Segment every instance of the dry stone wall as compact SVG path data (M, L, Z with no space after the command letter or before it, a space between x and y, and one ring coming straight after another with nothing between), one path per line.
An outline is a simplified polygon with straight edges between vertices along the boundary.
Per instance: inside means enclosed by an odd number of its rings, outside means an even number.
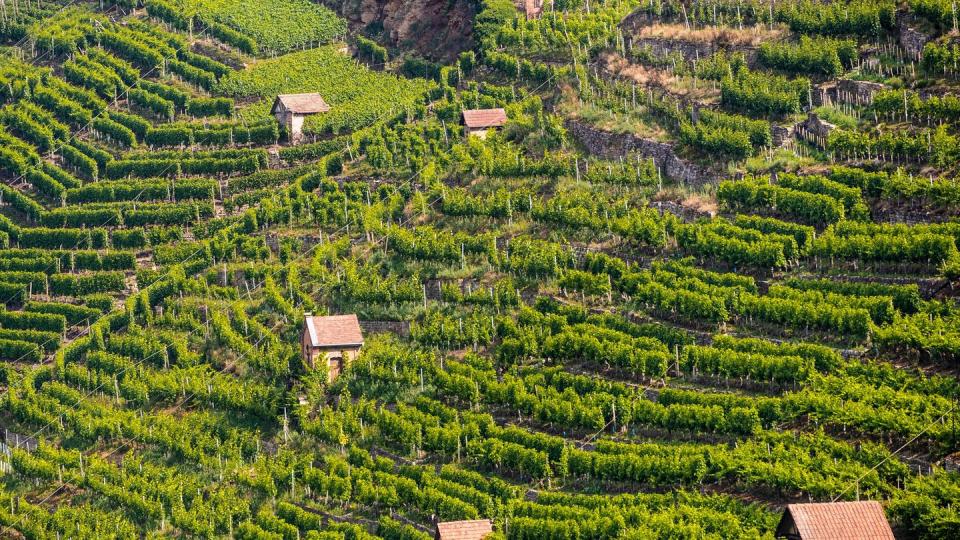
M755 65L758 52L756 47L726 45L721 43L709 41L697 41L675 40L656 37L632 38L632 46L639 49L648 48L654 55L663 56L675 53L680 53L686 61L693 61L708 58L719 51L724 51L728 53L742 53L747 63L751 66Z
M910 14L905 12L898 12L897 17L897 22L898 36L900 44L909 56L915 60L919 60L924 46L932 38L918 30L913 26Z
M659 169L669 178L688 186L699 186L715 183L719 180L719 174L682 158L677 155L673 144L643 138L627 133L615 133L601 130L578 121L569 121L567 126L570 133L590 154L607 159L614 159L631 154L638 154L645 158L652 158Z
M359 321L362 332L366 335L370 335L380 333L392 333L404 337L409 337L410 333L410 321L366 320Z

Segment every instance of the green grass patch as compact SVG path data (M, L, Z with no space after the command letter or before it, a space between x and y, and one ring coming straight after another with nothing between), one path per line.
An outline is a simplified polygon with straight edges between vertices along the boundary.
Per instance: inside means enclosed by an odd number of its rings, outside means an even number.
M330 112L309 117L304 128L305 133L338 133L355 129L369 124L390 112L398 113L412 106L431 85L427 81L404 79L391 74L375 72L357 64L352 58L339 52L337 44L289 54L273 59L260 60L245 70L232 73L220 81L219 93L238 98L260 97L264 98L241 109L241 114L248 120L268 115L272 101L277 94L309 92L319 92L331 107Z
M310 44L327 43L345 34L346 22L325 6L306 0L177 0L173 3L182 8L184 13L200 15L231 27L256 41L262 55L281 54Z

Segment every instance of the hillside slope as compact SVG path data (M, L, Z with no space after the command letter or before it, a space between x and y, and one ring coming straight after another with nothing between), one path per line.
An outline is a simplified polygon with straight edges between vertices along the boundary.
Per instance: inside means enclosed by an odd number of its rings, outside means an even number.
M382 28L384 37L396 46L413 49L434 60L450 60L460 52L473 46L473 19L475 10L472 2L464 0L327 0L325 4L334 9L350 22L352 27L364 26L373 29Z

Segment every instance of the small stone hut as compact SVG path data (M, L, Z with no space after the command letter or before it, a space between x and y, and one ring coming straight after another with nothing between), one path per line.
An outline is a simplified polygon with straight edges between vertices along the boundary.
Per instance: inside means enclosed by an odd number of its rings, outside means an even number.
M331 108L318 93L303 93L301 94L283 94L276 97L271 109L271 113L286 131L290 143L297 144L303 140L303 125L307 117L315 114L328 112Z
M358 318L355 314L327 316L313 316L307 313L301 339L302 352L307 364L313 369L319 364L326 365L328 372L328 381L332 383L349 363L356 358L364 342Z
M488 130L501 128L507 123L507 118L505 110L500 107L495 109L486 109L464 110L462 114L462 120L467 135L477 136L481 138L485 138Z

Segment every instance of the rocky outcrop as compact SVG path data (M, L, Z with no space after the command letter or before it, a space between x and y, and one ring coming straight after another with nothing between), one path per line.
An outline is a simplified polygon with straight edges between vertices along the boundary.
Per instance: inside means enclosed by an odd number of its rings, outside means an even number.
M463 51L473 47L472 24L475 13L475 3L467 0L324 0L324 4L335 10L355 27L362 27L376 34L381 32L383 37L395 46L413 49L423 56L436 61L448 61Z
M773 147L782 147L789 139L791 135L791 128L775 125L771 125L771 141Z
M622 30L629 33L636 33L640 28L654 23L657 20L644 10L641 9L637 9L624 18L619 25Z
M918 30L911 24L912 20L910 14L906 12L898 12L897 17L897 25L899 41L904 50L911 59L919 60L924 46L932 38Z
M646 158L652 158L656 166L668 177L685 185L698 186L715 183L719 180L719 174L679 157L672 144L641 138L629 133L616 133L600 130L581 122L573 120L567 123L569 133L591 154L607 159L614 159L631 154L638 154Z

